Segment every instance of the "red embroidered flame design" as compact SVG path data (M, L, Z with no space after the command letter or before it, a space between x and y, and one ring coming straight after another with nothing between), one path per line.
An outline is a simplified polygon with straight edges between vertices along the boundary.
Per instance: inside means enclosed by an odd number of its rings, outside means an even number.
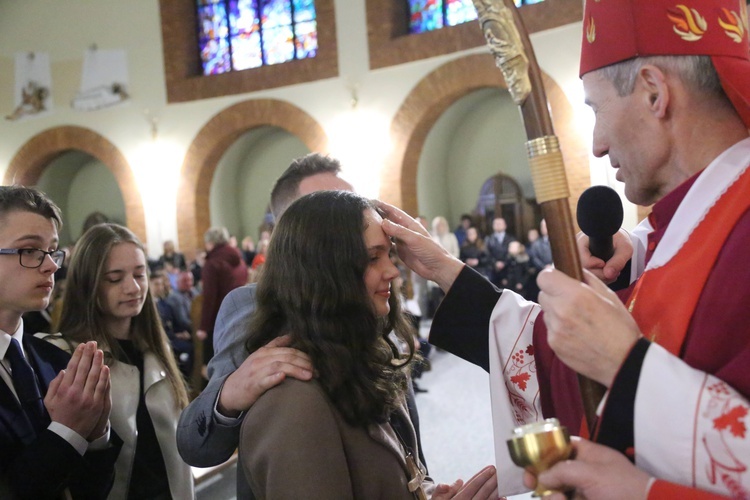
M586 37L589 44L594 43L596 36L596 29L595 22L593 16L589 16L588 25L586 28Z
M686 41L696 41L701 39L708 26L705 18L700 15L696 9L691 9L684 5L678 4L675 9L668 9L667 14L668 19L674 23L673 29L676 34Z
M736 437L744 438L747 430L745 423L741 420L748 414L748 409L742 405L734 407L729 411L714 419L714 428L718 430L729 430L732 435Z
M725 34L737 43L742 43L745 29L742 19L738 13L729 10L725 8L722 8L723 16L718 18L718 23L724 30Z

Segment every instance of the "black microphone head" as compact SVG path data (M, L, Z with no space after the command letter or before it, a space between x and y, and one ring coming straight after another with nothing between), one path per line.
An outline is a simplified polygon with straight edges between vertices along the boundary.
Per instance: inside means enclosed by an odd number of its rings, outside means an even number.
M597 185L587 189L581 194L577 206L577 222L583 233L590 237L599 238L611 237L619 230L623 221L623 208L621 198L615 190L607 186Z

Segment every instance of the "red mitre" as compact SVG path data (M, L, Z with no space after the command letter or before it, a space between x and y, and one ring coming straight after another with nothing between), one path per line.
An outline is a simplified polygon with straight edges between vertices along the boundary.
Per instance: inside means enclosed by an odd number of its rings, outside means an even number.
M723 87L745 124L750 128L750 43L748 39L747 0L586 0L584 11L580 75L622 61L640 56L671 55L710 55Z

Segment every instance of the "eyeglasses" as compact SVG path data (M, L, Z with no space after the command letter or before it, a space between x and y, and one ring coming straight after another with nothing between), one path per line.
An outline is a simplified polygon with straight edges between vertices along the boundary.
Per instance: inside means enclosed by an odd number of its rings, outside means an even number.
M40 249L28 248L22 248L20 249L0 249L0 255L10 255L15 254L19 255L19 262L22 267L34 269L40 267L44 261L45 258L48 254L58 268L62 266L65 258L65 253L63 250L45 251Z

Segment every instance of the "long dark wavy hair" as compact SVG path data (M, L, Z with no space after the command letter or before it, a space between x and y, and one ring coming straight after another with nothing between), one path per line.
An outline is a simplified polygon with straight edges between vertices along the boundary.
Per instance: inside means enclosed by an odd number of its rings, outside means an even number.
M350 192L340 191L320 191L305 196L294 202L284 213L274 231L257 286L257 310L250 325L246 347L251 353L278 336L291 334L293 346L309 355L318 374L318 381L348 423L360 426L387 420L392 410L402 402L407 386L408 369L414 356L413 329L402 314L397 291L393 291L389 299L390 311L386 317L377 317L364 282L364 275L369 263L369 256L364 242L365 210L376 208L369 200ZM388 336L392 332L408 347L408 354L401 355L398 348Z
M129 229L116 224L104 223L90 227L76 243L75 249L67 276L60 322L60 330L68 342L80 343L95 340L103 351L110 353L116 359L128 359L107 327L106 320L100 299L100 290L109 254L114 246L125 243L135 244L145 254L145 250L139 239ZM130 338L140 352L152 352L166 369L168 379L173 390L176 402L179 408L187 407L188 399L184 381L178 369L149 288L141 313L131 319L130 330ZM111 364L111 357L104 360Z

